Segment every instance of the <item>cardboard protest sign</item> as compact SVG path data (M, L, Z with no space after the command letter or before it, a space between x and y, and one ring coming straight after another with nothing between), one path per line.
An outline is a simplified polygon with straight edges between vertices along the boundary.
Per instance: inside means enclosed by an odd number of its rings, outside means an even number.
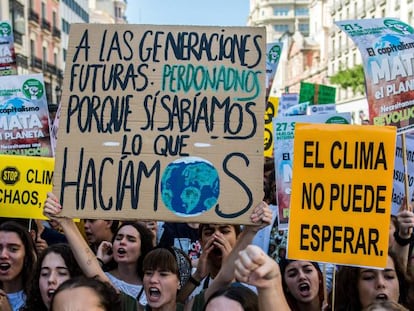
M398 133L402 133L414 128L414 116L413 112L414 106L414 75L412 58L414 47L414 29L409 25L395 18L381 18L377 19L350 20L335 22L353 40L360 50L364 65L365 78L370 122L376 125L395 125L398 129Z
M265 28L138 25L75 24L71 29L61 105L54 177L54 191L64 206L63 214L70 217L114 219L153 219L169 221L184 221L229 223L250 223L250 211L263 197L263 108L265 100L265 75L266 41Z
M49 157L32 157L28 156L0 155L0 213L2 217L23 218L45 219L42 213L44 203L46 199L47 192L51 191L53 186L52 184L54 163L54 159Z
M17 68L16 55L14 45L14 39L12 27L11 23L8 21L1 21L0 24L0 76L17 75Z
M392 189L392 182L396 133L396 127L328 124L296 124L295 133L292 188L287 256L291 259L296 259L327 262L347 265L385 267L387 260Z
M0 154L35 156L52 157L53 153L50 140L49 117L48 109L45 92L42 74L34 74L30 75L17 75L9 77L4 76L0 76Z
M274 157L276 181L277 201L279 210L278 217L278 230L287 230L289 221L290 199L291 193L293 154L293 147L295 135L295 125L297 122L316 123L328 123L351 124L351 115L348 113L340 113L338 114L324 114L304 116L290 116L278 117L273 120L274 135L275 139L274 150Z

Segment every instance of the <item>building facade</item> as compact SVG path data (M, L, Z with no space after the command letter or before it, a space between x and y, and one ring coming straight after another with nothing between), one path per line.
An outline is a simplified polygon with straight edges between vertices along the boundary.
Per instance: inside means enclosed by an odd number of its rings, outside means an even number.
M279 96L284 92L299 92L300 81L330 85L329 78L342 70L352 68L362 62L360 53L350 38L335 25L335 21L369 18L396 17L409 24L414 25L413 11L414 7L414 0L314 0L304 1L266 0L250 0L249 26L266 26L267 42L282 41L284 46L279 66L272 90L272 95ZM369 114L365 94L353 93L351 89L343 89L337 86L337 111L350 111L356 117L361 111L365 115ZM281 34L277 30L281 30L280 25L288 20L287 15L290 22L289 27L283 26L287 31ZM282 6L290 7L285 17L279 10ZM299 12L305 12L306 7L308 14L307 20L303 17L295 15ZM308 28L300 25L308 21ZM361 122L355 117L355 123Z
M126 23L125 11L127 6L127 0L0 0L0 17L2 21L10 21L13 29L18 70L18 74L43 73L48 103L51 108L56 107L60 99L63 80L63 75L69 40L70 25L74 23L87 23L91 22L102 23Z
M91 23L114 24L126 24L127 20L125 14L127 6L127 0L89 0L90 20Z

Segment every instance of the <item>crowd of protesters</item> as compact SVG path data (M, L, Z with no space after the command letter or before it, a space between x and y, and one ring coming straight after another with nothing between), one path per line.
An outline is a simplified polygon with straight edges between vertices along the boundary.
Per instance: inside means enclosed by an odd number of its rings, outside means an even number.
M2 218L0 225L0 311L84 310L172 310L303 310L414 310L414 266L412 257L414 242L414 215L411 207L402 206L401 211L391 219L387 268L381 269L366 267L336 266L328 272L321 263L288 259L282 250L286 247L286 233L277 229L275 191L273 167L269 166L265 171L265 199L253 209L251 215L251 225L208 224L204 223L160 223L156 221L141 221L83 220L80 224L60 215L63 208L53 194L49 192L43 211L50 221L33 221Z

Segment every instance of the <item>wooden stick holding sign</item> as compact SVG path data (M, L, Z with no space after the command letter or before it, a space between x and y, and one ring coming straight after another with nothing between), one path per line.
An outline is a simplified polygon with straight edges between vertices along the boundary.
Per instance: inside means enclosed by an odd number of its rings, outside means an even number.
M406 208L408 208L410 204L410 198L409 200L410 193L409 188L408 175L407 156L406 140L406 136L405 133L402 133L401 135L402 149L402 154L404 173L404 188L406 204Z

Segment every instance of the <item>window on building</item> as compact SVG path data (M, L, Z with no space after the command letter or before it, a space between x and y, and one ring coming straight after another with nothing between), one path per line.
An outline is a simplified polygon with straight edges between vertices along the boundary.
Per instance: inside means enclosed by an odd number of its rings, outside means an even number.
M57 53L54 53L53 56L53 63L56 67L58 64L58 57Z
M395 10L401 9L400 8L400 0L396 0L395 3Z
M62 19L62 31L67 34L69 34L70 28L70 24L64 19Z
M46 97L48 104L52 103L52 86L50 82L44 81L45 87L45 91Z
M281 33L285 32L289 30L289 25L287 24L277 24L279 25L274 25L274 30L277 32L281 32Z
M42 59L44 64L46 64L48 59L47 56L47 51L46 47L42 47Z
M22 35L26 33L25 30L25 24L26 26L24 15L24 6L18 2L16 1L10 3L10 10L9 15L11 18L12 27L14 32L18 32L17 33Z
M32 57L36 56L36 50L35 46L36 48L35 42L32 38L30 41L30 54Z
M299 25L299 31L304 34L308 34L309 32L309 24L301 23Z
M289 14L289 8L287 7L276 7L278 8L274 8L274 15L277 16L288 16Z
M307 8L296 8L295 11L295 16L309 16L309 9Z
M52 20L53 24L52 26L56 28L57 28L57 16L56 11L53 11L52 16Z
M44 2L42 2L41 7L41 15L42 13L41 17L44 19L46 19L46 13L47 15L46 7L46 3Z

